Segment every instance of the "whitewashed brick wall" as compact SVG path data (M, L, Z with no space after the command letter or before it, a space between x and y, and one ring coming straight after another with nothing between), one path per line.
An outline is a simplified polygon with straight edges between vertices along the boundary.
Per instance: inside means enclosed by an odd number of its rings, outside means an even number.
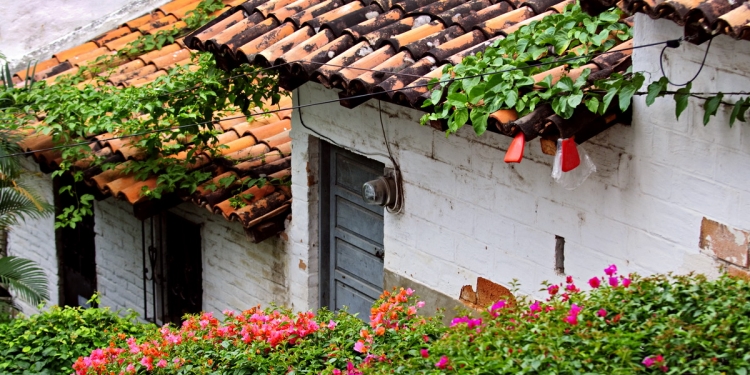
M271 303L289 305L287 252L286 235L269 239L259 244L252 244L239 223L230 222L190 203L184 203L170 211L201 226L203 279L203 309L221 315L221 311L228 309L242 310L258 305L267 306ZM97 289L101 297L101 305L116 309L132 309L143 315L143 270L141 242L141 222L133 216L132 206L125 202L110 198L95 203L95 235L97 278ZM45 271L49 279L50 304L58 304L59 281L54 228L54 218L50 217L27 221L11 228L8 245L9 255L16 255L31 259L39 263ZM33 162L28 162L27 167L33 169L24 178L52 203L52 183L50 177L40 173ZM151 317L152 288L149 281L146 286L149 312ZM38 312L34 307L21 304L25 314ZM147 233L147 245L151 242ZM147 221L146 230L150 228Z
M213 312L219 317L224 309L244 310L257 305L267 306L271 303L282 305L288 305L286 278L287 268L286 243L282 238L274 237L257 244L252 243L239 223L226 221L222 216L211 213L190 203L184 203L170 211L192 222L202 224L201 234L203 257L203 310Z
M541 281L562 281L555 271L555 235L565 237L565 273L587 279L613 262L624 272L652 273L697 271L715 276L718 272L714 255L702 253L698 245L703 216L735 228L750 229L750 218L744 214L750 204L750 188L745 170L750 163L750 131L747 124L726 126L727 108L705 128L701 123L702 109L694 102L678 122L674 117L674 103L668 98L647 109L641 96L635 99L633 126L617 125L582 145L599 170L575 191L566 190L550 179L552 157L542 154L538 140L528 143L523 163L513 165L502 162L511 139L491 132L477 138L469 127L450 137L418 123L420 112L382 102L387 133L403 172L405 195L404 213L385 215L385 268L457 299L461 286L474 283L479 275L504 285L515 278L522 282L521 292L536 295ZM318 269L311 267L318 254L317 148L313 133L302 126L298 110L293 115L293 163L294 218L291 229L290 287L296 309L307 299L310 306L317 306ZM335 104L303 108L302 119L308 127L359 153L386 153L375 100L351 110ZM714 42L705 68L694 84L694 91L747 91L750 81L748 43L719 36ZM675 81L684 81L697 71L705 46L685 46L669 53L666 68ZM680 37L682 29L669 21L654 21L638 15L635 45ZM317 84L305 84L296 93L300 104L336 99L336 92ZM660 47L635 51L635 71L649 71L656 80ZM298 257L308 263L307 271L293 267ZM384 156L369 156L390 165Z
M48 290L50 298L49 304L57 304L59 299L58 268L54 228L54 218L52 214L47 217L36 219L28 219L10 228L8 236L8 255L14 255L33 260L44 270L48 280ZM48 202L53 203L52 180L40 172L37 165L30 159L23 159L22 164L27 169L22 178L26 184L44 198ZM28 315L37 312L36 306L31 306L19 300L17 302L24 313Z
M224 309L242 310L258 305L267 306L271 303L287 305L285 242L278 238L269 239L259 244L252 244L239 223L230 222L190 203L184 203L172 209L173 213L201 226L203 281L203 309L220 315ZM131 308L143 315L143 289L141 235L141 222L132 215L132 207L125 202L108 199L97 203L95 223L96 232L98 288L102 294L102 305L118 309ZM146 288L148 292L149 316L151 316L152 283L148 282ZM150 241L147 233L147 247ZM150 228L147 221L146 229Z

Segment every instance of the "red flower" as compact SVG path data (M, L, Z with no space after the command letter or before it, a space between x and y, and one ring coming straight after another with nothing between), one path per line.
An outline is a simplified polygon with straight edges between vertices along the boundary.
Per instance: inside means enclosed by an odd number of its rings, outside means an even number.
M599 288L600 284L600 279L596 277L592 277L588 282L591 287L594 288Z
M441 356L440 360L435 364L435 366L441 369L445 369L448 365L449 361L447 357L445 356Z

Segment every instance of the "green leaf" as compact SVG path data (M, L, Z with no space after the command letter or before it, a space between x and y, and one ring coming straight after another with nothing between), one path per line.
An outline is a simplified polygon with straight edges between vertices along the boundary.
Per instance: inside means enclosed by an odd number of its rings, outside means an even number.
M591 97L585 101L585 104L589 111L593 113L597 113L598 107L599 109L600 102L598 98L594 96Z
M705 101L704 106L704 111L703 122L704 126L708 124L710 117L715 115L721 102L723 98L723 93L718 93L717 95L709 98Z
M475 108L470 112L470 116L473 128L475 132L478 136L484 134L487 128L488 124L487 125L489 115L487 112L479 108Z
M565 76L560 79L555 86L556 87L563 91L572 91L574 86L574 83L570 77Z
M580 104L583 99L583 93L579 91L576 93L574 93L568 96L567 100L570 107L575 108Z
M688 100L692 83L688 83L685 87L677 90L673 97L676 103L675 112L678 121L682 112L686 109L688 104Z
M465 107L456 110L453 117L453 126L451 128L454 132L464 125L465 125L469 118L468 109Z
M663 97L668 83L668 79L666 77L662 77L657 81L652 82L648 87L647 90L646 102L647 106L651 106L655 101L656 97Z
M604 114L609 107L610 104L614 97L618 92L618 88L610 88L604 96L603 98L602 105L601 110L600 108L599 114Z

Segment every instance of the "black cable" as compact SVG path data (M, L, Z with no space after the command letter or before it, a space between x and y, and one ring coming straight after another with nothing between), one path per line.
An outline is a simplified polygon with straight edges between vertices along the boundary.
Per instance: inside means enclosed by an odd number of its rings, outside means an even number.
M300 123L304 128L318 136L320 138L333 145L347 150L354 153L359 154L370 156L382 156L388 158L391 156L381 153L369 153L363 152L359 150L355 150L347 146L338 143L327 137L315 130L306 125L303 119L301 108L306 107L303 105L297 105L296 108L298 112L299 116ZM297 97L297 101L299 104L299 95L294 95ZM296 89L297 94L299 94L299 89Z
M713 37L710 38L708 42L704 55L703 59L699 68L695 75L689 80L683 84L679 84L672 82L666 74L663 63L664 59L664 55L667 48L675 48L679 47L682 38L678 39L676 43L673 41L668 42L663 48L660 54L659 60L661 72L663 77L667 78L668 83L678 87L686 86L692 82L698 77L702 70L705 64L706 59L712 43Z

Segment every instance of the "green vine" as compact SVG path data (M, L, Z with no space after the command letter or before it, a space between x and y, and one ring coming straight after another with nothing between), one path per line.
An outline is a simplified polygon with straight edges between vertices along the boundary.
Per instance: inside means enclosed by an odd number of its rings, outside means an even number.
M24 130L41 118L41 122L33 127L35 132L53 136L54 145L73 145L62 149L62 162L54 176L71 172L76 182L83 180L83 169L94 167L108 170L116 167L142 181L156 175L156 186L151 189L144 187L142 194L154 200L179 190L191 193L211 176L210 172L199 168L206 157L218 157L223 146L219 146L214 122L226 115L240 112L249 117L255 107L264 108L266 101L276 105L283 94L278 88L276 75L246 65L229 72L218 68L212 54L193 54L193 66L177 66L150 84L139 87L121 88L105 84L110 72L100 72L103 59L81 68L77 74L60 77L52 86L43 81L33 83L26 89L3 88L0 97L10 105L0 111L0 123L7 129ZM88 145L75 145L83 141L94 142L94 135L109 133L113 137L128 137L129 145L136 148L134 159L123 163L107 163L105 157L96 157ZM56 222L57 227L74 226L93 211L93 194L77 194L74 186L63 186L58 193L76 195L79 204L63 209ZM127 52L139 55L173 40L176 32L172 30L139 39L126 48ZM206 22L210 14L224 4L216 0L205 0L185 19L189 27L196 27Z
M595 16L587 15L577 4L567 6L564 13L551 15L522 27L505 38L495 42L482 53L466 57L460 64L444 68L440 86L422 106L427 107L434 106L435 110L421 119L422 124L432 120L447 120L448 133L454 133L470 120L476 134L481 135L486 131L489 114L502 109L515 109L520 116L530 113L542 102L550 102L554 111L565 119L571 117L574 109L583 104L595 113L604 113L616 95L620 95L620 107L627 103L643 81L643 76L630 74L612 74L606 81L588 82L590 72L587 68L575 81L566 76L553 84L551 75L537 83L532 76L566 64L568 69L578 68L589 62L585 59L571 59L580 56L607 51L619 42L632 38L632 29L627 25L620 22L621 12L616 8ZM606 93L602 94L588 90L592 86L605 89Z
M646 102L650 106L658 96L674 95L677 119L687 106L689 97L704 99L704 125L716 114L720 104L734 106L729 122L731 127L736 120L745 121L745 113L750 107L750 98L744 97L733 103L724 102L722 92L708 98L690 93L690 85L672 92L666 90L668 81L665 77L649 85L647 93L639 92L645 81L645 76L639 72L612 73L606 79L592 80L590 70L585 68L575 80L566 76L553 83L552 74L539 80L533 76L564 65L567 71L587 65L589 60L580 56L606 52L619 42L632 38L632 30L627 24L620 22L621 11L615 7L595 17L585 13L577 3L567 6L563 13L551 15L522 27L505 38L495 42L482 53L466 57L460 64L444 67L442 78L433 80L430 89L434 89L422 107L434 107L433 111L420 119L423 125L430 121L446 121L448 134L454 133L470 121L476 134L481 135L486 131L489 116L498 110L513 109L521 117L534 111L540 103L549 103L555 113L566 119L572 116L575 109L583 105L594 114L605 114L614 100L622 112L628 109L634 95L647 94Z

